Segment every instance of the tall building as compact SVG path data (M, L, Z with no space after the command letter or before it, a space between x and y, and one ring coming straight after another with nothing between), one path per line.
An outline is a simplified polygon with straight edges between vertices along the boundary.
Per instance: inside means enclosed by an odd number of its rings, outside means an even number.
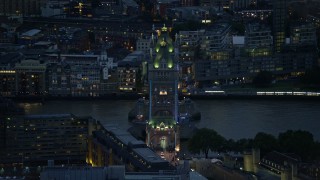
M40 7L48 0L1 0L0 3L0 15L8 15L6 16L14 15L18 15L29 16L40 15L41 13Z
M56 164L85 164L87 151L87 143L88 137L95 128L95 120L89 117L77 117L71 114L57 114L55 115L33 115L9 117L0 119L0 124L2 123L6 124L0 130L5 133L1 140L4 142L4 149L0 149L5 152L5 156L0 156L0 163L11 165L14 163L21 163L27 166L35 166L47 164L48 160L54 160Z
M34 60L28 59L30 60L24 60L20 62L22 63L16 63L15 67L16 77L15 76L16 82L16 94L19 95L36 95L34 96L40 95L44 95L45 93L45 78L46 64L42 63L38 60Z
M281 52L282 49L285 43L286 35L286 29L287 9L287 0L273 0L273 33L274 47L274 51L277 53Z
M157 42L155 44L153 35L152 38L152 45L155 47L150 49L150 53L151 59L149 63L149 102L149 117L146 129L146 144L150 147L158 151L167 152L172 152L179 151L180 147L179 138L178 113L178 96L177 92L178 84L178 66L177 62L179 53L167 31L167 27L164 26L159 33ZM152 54L154 50L156 54Z

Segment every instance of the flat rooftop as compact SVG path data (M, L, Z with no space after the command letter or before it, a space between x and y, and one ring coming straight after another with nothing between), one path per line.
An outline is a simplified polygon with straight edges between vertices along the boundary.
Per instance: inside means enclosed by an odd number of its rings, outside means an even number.
M76 117L72 114L45 114L41 115L26 115L25 118L35 119L48 118L67 118Z
M35 36L37 34L41 32L41 30L37 29L32 29L28 31L27 31L22 34L22 36L30 36L28 37Z
M167 161L163 159L153 151L149 148L136 148L132 151L136 152L139 156L144 157L145 160L152 163L166 163Z

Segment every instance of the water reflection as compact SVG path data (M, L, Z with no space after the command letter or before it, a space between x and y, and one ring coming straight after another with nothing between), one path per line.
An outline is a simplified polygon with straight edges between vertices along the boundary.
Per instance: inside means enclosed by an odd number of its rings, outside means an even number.
M298 130L298 129L310 131L314 135L315 139L320 140L320 122L318 119L320 116L320 102L312 101L284 101L238 100L213 100L209 101L203 100L195 100L196 104L202 115L202 120L196 124L200 128L205 127L214 129L226 138L240 139L241 138L253 138L257 132L264 132L276 135L289 129ZM121 100L116 101L100 100L94 101L48 101L43 104L39 103L21 103L20 105L24 107L27 114L47 114L60 113L58 114L71 113L80 116L85 116L89 115L98 120L104 123L115 123L124 128L131 127L127 119L129 110L134 106L135 101Z

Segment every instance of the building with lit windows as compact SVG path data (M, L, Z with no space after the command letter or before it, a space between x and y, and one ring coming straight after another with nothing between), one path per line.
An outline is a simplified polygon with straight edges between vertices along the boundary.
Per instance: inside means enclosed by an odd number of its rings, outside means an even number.
M120 62L118 62L118 68L117 68L119 79L118 84L119 82L119 91L124 92L133 92L137 90L136 87L137 74L141 63L137 62L131 61L127 59Z
M231 4L232 0L200 0L200 5L202 6L217 7L219 11L222 11L224 9L228 9L230 6L230 2Z
M141 89L142 84L143 68L145 53L142 51L134 51L134 52L125 57L122 61L118 62L118 66L117 70L119 79L118 78L119 87L119 91L124 92L134 92Z
M111 90L108 85L108 79L110 79L112 75L110 71L118 65L112 61L114 59L107 56L106 52L102 51L101 55L88 55L60 54L47 54L45 58L48 63L52 65L48 67L57 66L53 64L60 66L63 64L68 65L70 69L70 72L60 72L62 73L57 72L59 69L48 71L47 75L50 79L49 85L53 90L56 85L51 83L59 80L58 76L62 75L61 77L61 83L63 82L66 89L64 90L68 90L68 86L70 86L71 96L74 97L98 97L107 93L106 91ZM63 75L65 73L70 74L70 76ZM66 84L66 83L70 82L70 85ZM68 69L63 69L68 71Z
M6 125L2 127L1 132L5 132L4 139L1 139L5 145L4 151L6 155L0 157L1 164L7 164L18 163L15 165L22 164L25 166L39 166L46 165L49 160L54 160L55 164L80 164L84 165L86 161L87 149L87 139L91 132L96 129L96 121L89 117L77 117L71 114L56 114L54 115L32 115L18 116L3 118L0 120Z
M146 146L145 142L140 140L136 140L130 133L124 130L117 127L117 125L107 124L101 125L100 130L94 131L92 135L89 140L88 149L87 163L88 163L95 167L99 167L115 165L125 165L127 171L146 172L156 172L160 170L173 170L173 166L169 164L169 162L163 159L150 148Z
M180 84L179 86L182 91L186 90L187 86L192 83L194 76L194 65L195 61L199 60L199 49L201 41L202 36L205 34L205 30L199 30L197 31L180 31L178 35L177 36L176 41L179 45L179 60L180 68L179 72L180 80Z
M0 95L6 97L11 97L15 95L15 86L16 88L15 79L15 70L0 70L0 82L1 80L0 89Z
M202 36L205 34L205 30L200 30L196 31L180 31L177 37L177 40L176 40L179 44L179 61L181 62L190 61L194 61L195 59L197 49L200 45Z
M18 115L23 115L24 113L24 109L18 106L12 101L1 96L0 97L0 150L0 163L2 159L2 158L7 156L6 155L5 149L6 147L6 139L5 141L6 135L6 130L5 130L7 125L6 122L6 120L10 119L11 116Z
M287 0L273 0L273 36L274 52L279 53L280 53L282 49L285 44L286 35L287 11Z
M231 27L228 23L221 23L214 25L211 29L207 30L202 37L201 42L200 51L202 58L206 59L217 60L224 60L229 58L230 54L229 50L231 45L232 39L230 35Z
M151 58L149 62L148 76L149 84L149 113L146 128L146 144L158 152L170 152L174 153L180 151L180 140L179 121L178 116L179 112L178 105L178 66L177 62L179 54L178 49L170 37L166 27L164 26L158 35L157 42L152 38L152 43L153 47L150 51Z
M24 58L22 54L20 53L5 53L1 55L0 56L0 94L5 97L10 97L15 96L16 90L16 72L14 68L15 64L16 63L20 61Z
M317 45L317 42L316 29L314 25L310 23L302 23L300 24L296 24L291 27L290 42L290 44L299 45L297 46L306 45Z
M71 69L70 65L69 65L65 63L62 62L58 63L54 63L48 64L46 71L46 75L47 81L46 80L47 85L47 89L48 95L53 96L71 96Z
M272 54L272 44L273 46L272 38L271 29L265 25L256 23L251 23L246 26L245 37L245 42L246 50L248 54L250 57L263 56L271 56Z
M190 20L192 21L196 21L200 23L204 23L207 24L211 23L210 15L210 11L206 7L192 6L190 7L178 7L167 9L167 17L172 19L174 21L186 21Z
M45 95L45 78L46 64L43 63L38 60L23 60L19 63L16 63L14 70L15 70L16 74L15 78L16 80L16 95L20 95L23 96L27 95L36 96L40 96Z

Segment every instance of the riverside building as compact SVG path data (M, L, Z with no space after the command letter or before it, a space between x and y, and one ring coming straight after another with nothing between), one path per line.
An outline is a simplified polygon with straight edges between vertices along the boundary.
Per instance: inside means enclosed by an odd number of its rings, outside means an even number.
M15 164L25 166L41 166L47 164L48 160L53 160L57 164L85 164L87 151L87 141L88 137L95 128L96 121L90 117L77 117L71 114L57 114L53 115L32 115L9 117L1 119L3 125L1 131L6 133L2 136L1 142L4 142L4 148L5 156L1 156L0 159L1 164Z

